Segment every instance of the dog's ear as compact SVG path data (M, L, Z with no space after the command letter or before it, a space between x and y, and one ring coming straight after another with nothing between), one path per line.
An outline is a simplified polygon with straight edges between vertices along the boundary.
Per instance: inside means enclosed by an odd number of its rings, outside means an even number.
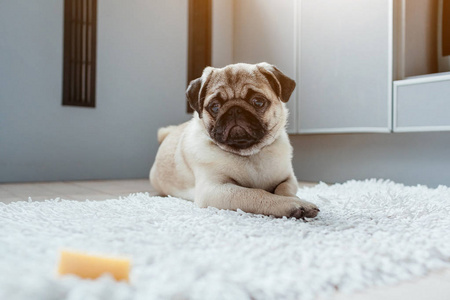
M267 63L261 63L257 65L259 70L266 78L269 82L272 88L280 99L280 100L287 103L289 99L296 86L295 81L290 78L283 73L276 67Z
M199 113L199 115L200 115L202 108L200 107L199 98L200 89L202 84L202 79L201 77L191 81L186 91L186 96L189 103L192 108L193 109Z
M190 105L194 110L198 112L200 118L202 117L202 113L204 101L206 94L206 89L209 82L210 76L212 72L212 68L208 67L203 72L202 77L196 79L191 81L186 91L186 96L188 101Z

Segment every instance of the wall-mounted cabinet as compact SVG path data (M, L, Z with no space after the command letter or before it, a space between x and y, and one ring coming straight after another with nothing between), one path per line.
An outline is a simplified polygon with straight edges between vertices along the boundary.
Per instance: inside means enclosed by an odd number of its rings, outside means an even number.
M439 131L450 131L450 72L437 75L427 75L410 78L394 82L394 123L393 132L399 132Z
M291 118L289 133L337 133L423 131L450 130L450 96L450 74L436 72L450 71L450 36L450 0L295 0L285 1L267 0L262 2L257 0L234 1L233 62L246 62L268 61L277 65L297 81L298 87L290 102Z
M450 13L450 0L397 0L396 5L396 27L397 31L396 46L396 80L393 84L393 132L443 131L450 130Z
M296 0L247 0L243 1L233 1L233 8L234 28L233 40L229 42L233 45L233 58L234 62L260 63L264 61L274 64L281 69L284 73L297 81L296 68L296 54L295 41L297 36L295 15L297 2ZM287 105L290 112L288 127L289 133L297 133L298 126L296 113L298 89L296 89ZM214 0L217 2L224 0Z
M389 132L391 128L392 44L392 1L388 0L301 0L298 9L299 33L298 58L299 89L298 106L298 133L365 132Z

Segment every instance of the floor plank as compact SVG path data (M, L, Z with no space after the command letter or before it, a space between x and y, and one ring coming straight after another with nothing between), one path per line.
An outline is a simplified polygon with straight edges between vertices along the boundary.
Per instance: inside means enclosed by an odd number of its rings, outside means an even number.
M40 183L24 183L0 184L0 202L5 203L10 203L16 201L26 201L30 197L34 201L43 201L47 199L61 198L62 199L83 201L87 199L92 200L98 200L113 199L126 196L131 193L146 192L152 195L156 195L156 193L149 183L148 179L138 179L136 180L107 180L85 181L48 182Z
M103 180L81 181L41 182L43 183L22 183L0 184L0 202L5 203L10 203L16 201L26 201L30 197L34 201L43 201L47 199L53 199L57 198L82 201L87 199L92 200L100 200L113 199L126 196L132 193L147 192L152 195L157 194L150 184L148 179L135 179L131 180ZM317 183L305 182L299 182L299 187L312 187Z

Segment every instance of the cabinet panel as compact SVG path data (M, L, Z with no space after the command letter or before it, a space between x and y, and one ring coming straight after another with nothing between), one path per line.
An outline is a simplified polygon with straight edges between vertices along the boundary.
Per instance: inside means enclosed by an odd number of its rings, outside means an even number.
M392 23L393 5L392 0L302 0L298 10L300 27L298 70L299 78L298 121L300 133L366 132L389 132L391 128L392 54Z
M435 131L450 130L450 73L444 74L423 76L394 82L394 132L419 131Z
M297 81L296 76L296 61L295 41L297 36L295 19L296 13L297 0L285 0L281 1L277 0L247 0L243 1L234 1L234 27L233 56L234 62L258 63L265 61L275 65L287 75ZM288 132L295 133L297 128L296 119L297 104L296 97L299 85L287 104L290 113L289 117Z

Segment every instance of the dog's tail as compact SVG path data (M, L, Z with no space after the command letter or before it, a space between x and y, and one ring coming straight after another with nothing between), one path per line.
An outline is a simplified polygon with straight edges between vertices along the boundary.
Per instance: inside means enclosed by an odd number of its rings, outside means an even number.
M166 137L178 126L169 126L167 127L163 127L159 129L158 130L157 134L158 142L161 144Z

